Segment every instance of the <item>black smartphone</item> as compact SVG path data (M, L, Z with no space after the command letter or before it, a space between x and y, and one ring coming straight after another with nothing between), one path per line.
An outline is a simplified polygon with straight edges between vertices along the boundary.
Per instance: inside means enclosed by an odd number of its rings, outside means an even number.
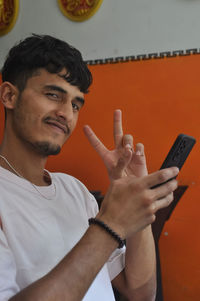
M160 169L162 169L175 166L179 168L179 170L181 169L188 156L191 151L193 147L196 142L196 140L194 137L186 135L187 134L179 134L176 139L167 156L162 165ZM151 188L155 188L163 184L164 183L160 184L159 184Z

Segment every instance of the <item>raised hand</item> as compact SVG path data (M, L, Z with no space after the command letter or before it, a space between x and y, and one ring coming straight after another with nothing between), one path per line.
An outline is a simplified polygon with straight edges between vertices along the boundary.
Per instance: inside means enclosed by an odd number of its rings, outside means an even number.
M84 126L84 132L90 143L100 156L102 159L107 169L109 177L111 181L117 179L130 175L138 177L143 176L147 174L146 161L144 151L144 147L142 143L137 143L134 150L133 143L133 139L132 135L123 135L122 120L122 114L120 110L116 110L114 113L113 132L114 139L115 149L111 150L108 150L88 125Z

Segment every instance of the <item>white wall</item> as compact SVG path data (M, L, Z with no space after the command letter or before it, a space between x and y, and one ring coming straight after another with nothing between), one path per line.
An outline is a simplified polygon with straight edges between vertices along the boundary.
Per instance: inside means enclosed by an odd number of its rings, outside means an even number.
M104 0L98 12L90 19L84 22L77 23L69 20L60 11L56 0L20 0L20 9L17 23L10 33L4 36L0 37L0 65L2 65L5 56L8 50L15 42L31 33L51 34L66 40L81 51L85 60L110 57L133 55L170 50L197 48L200 46L200 0Z

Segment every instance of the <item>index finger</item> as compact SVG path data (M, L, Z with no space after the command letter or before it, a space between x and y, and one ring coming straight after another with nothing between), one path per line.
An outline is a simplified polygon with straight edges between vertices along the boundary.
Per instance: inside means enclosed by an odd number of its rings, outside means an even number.
M121 146L122 146L123 133L122 122L122 114L121 110L115 110L114 115L113 127L113 131L115 147L118 148Z
M90 143L100 156L103 157L105 153L107 150L107 149L97 136L95 134L91 128L87 125L86 124L83 128L85 135L88 139Z
M180 170L176 167L171 167L169 168L163 169L146 176L147 181L146 182L147 187L151 188L155 188L174 178L178 175L179 171Z

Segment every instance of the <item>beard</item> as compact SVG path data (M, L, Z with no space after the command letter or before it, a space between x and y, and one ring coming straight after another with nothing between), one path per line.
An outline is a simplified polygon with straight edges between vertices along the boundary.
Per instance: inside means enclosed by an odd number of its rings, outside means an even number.
M61 149L62 148L58 145L53 144L47 141L42 141L44 142L39 142L31 143L33 148L37 151L37 153L41 155L42 156L46 157L50 155L56 155L60 153Z

